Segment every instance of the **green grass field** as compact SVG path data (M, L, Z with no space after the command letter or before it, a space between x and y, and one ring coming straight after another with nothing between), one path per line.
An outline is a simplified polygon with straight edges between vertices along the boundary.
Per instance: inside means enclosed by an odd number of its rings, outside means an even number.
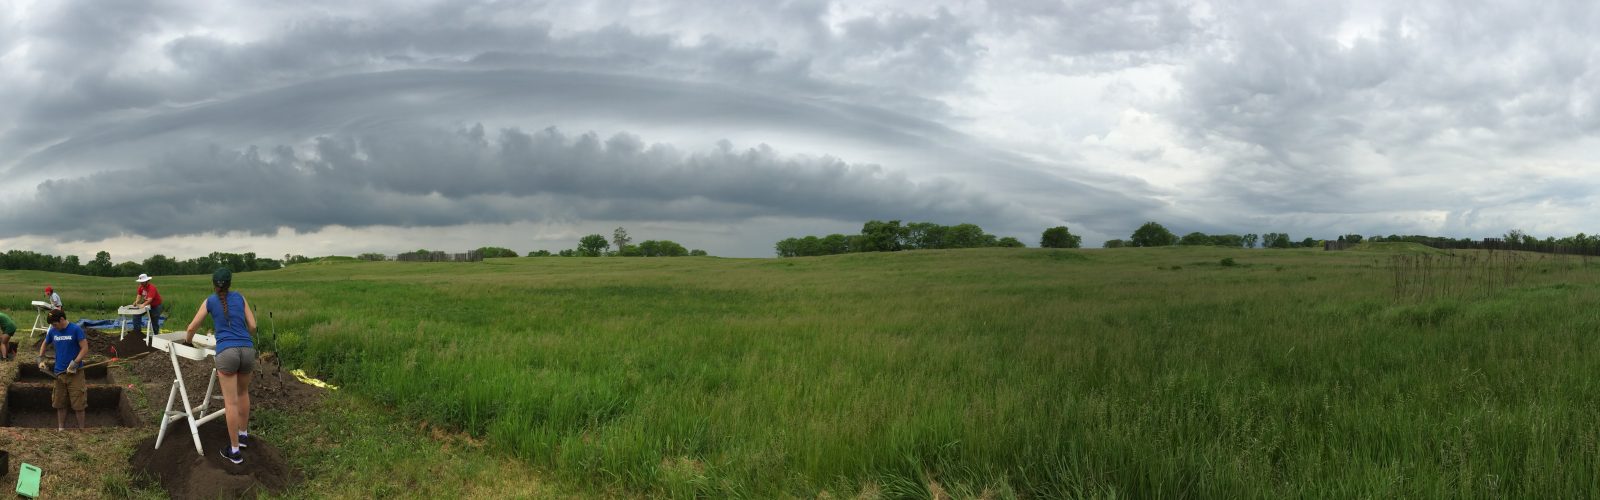
M855 496L1128 497L1600 496L1600 311L1600 262L1536 256L1516 261L1514 285L1482 285L1470 269L1427 278L1443 292L1419 298L1395 294L1394 256L1444 254L1409 246L1371 246L1344 252L1199 248L1086 250L986 249L780 259L519 258L472 263L327 263L236 276L235 285L258 312L265 344L281 349L287 362L326 375L348 392L410 420L444 425L483 440L482 454L515 458L577 491L689 497ZM90 308L130 301L132 281L8 271L0 275L5 305L28 303L46 281ZM163 277L158 280L180 326L208 291L203 277ZM280 339L271 339L265 312L272 311ZM33 317L12 307L21 324Z

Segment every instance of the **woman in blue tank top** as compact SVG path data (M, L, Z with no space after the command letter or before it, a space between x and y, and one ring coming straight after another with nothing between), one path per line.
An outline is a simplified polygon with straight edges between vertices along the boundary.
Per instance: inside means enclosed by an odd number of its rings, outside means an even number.
M249 387L256 358L253 339L257 324L253 313L245 299L239 293L231 291L231 270L220 268L211 276L215 292L202 303L187 329L186 342L191 342L203 318L208 314L212 317L216 342L215 359L220 384L224 399L225 415L231 447L221 451L222 456L236 464L243 463L241 448L248 446L248 425L250 413Z

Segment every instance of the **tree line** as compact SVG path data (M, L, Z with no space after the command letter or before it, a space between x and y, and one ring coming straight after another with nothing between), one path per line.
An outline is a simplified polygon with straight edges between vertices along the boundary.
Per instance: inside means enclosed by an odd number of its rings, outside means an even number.
M1252 248L1256 247L1281 249L1322 247L1326 241L1344 244L1357 244L1365 242L1406 242L1444 249L1498 249L1567 254L1600 255L1600 236L1581 233L1571 236L1538 238L1515 228L1500 236L1480 239L1414 235L1383 235L1364 236L1352 233L1340 235L1332 240L1307 237L1295 242L1288 233L1272 232L1261 234L1222 234L1210 235L1200 232L1192 232L1180 237L1153 220L1142 225L1127 239L1110 239L1103 244L1105 248L1187 245L1222 246Z
M916 222L904 224L899 220L883 221L874 220L864 223L860 233L851 235L836 234L787 238L776 243L775 248L778 257L816 256L863 252L878 252L908 250L996 247L1025 247L1024 243L1012 237L999 237L986 233L978 225L967 223L948 226L927 222Z
M1308 237L1300 241L1294 241L1288 233L1271 232L1260 234L1208 234L1201 232L1191 232L1180 237L1159 223L1152 221L1145 223L1138 228L1126 239L1112 239L1104 242L1103 248L1179 246L1213 246L1255 248L1258 244L1263 248L1284 248L1321 247L1324 240ZM1345 241L1346 236L1341 236L1339 241Z
M647 240L634 244L632 238L623 227L619 227L614 230L611 240L600 234L589 234L579 239L577 247L572 249L564 249L554 252L547 250L539 250L527 253L528 257L663 257L708 256L707 251L699 249L688 249L679 243L669 240Z
M204 256L183 260L159 254L151 256L141 262L129 261L114 263L108 251L98 251L92 261L84 263L75 255L57 256L22 250L10 250L0 255L0 269L11 270L31 270L104 277L132 277L140 274L163 275L184 275L211 274L217 267L226 266L238 272L278 269L286 264L282 261L258 256L253 252L242 253L213 252Z
M1513 250L1563 254L1600 255L1600 235L1588 235L1584 233L1563 237L1550 236L1541 238L1530 235L1519 229L1513 229L1499 237L1479 239L1438 237L1419 235L1404 235L1370 236L1366 241L1399 242L1416 243L1436 248L1453 249L1476 249Z

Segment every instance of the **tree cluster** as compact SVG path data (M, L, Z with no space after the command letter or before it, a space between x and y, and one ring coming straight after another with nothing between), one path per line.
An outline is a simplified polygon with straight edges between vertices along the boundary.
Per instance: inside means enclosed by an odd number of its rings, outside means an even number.
M1458 249L1480 249L1513 250L1567 254L1592 255L1600 255L1600 236L1579 233L1573 236L1540 238L1530 235L1519 229L1513 229L1497 238L1476 239L1466 238L1455 238L1415 235L1368 236L1365 241L1380 242L1411 242L1437 248Z
M635 244L624 228L618 227L613 232L612 238L608 241L604 235L592 234L581 237L575 249L566 249L553 253L547 250L539 250L528 253L528 257L598 257L605 256L628 257L662 257L707 256L707 252L700 249L691 250L676 242L668 240L648 240Z
M1040 248L1081 248L1081 236L1071 234L1069 230L1066 226L1057 226L1045 230L1041 237Z
M99 251L93 260L83 264L76 255L62 257L21 250L11 250L0 255L0 269L13 270L32 270L105 277L131 277L143 273L155 275L180 275L211 274L217 267L226 266L237 272L277 269L285 264L279 260L259 257L253 252L241 254L217 252L204 256L180 261L174 258L158 254L139 262L129 261L114 263L109 252Z
M776 243L775 248L778 257L818 256L862 252L888 252L906 250L974 248L987 247L1025 247L1021 241L1011 237L1002 238L985 232L978 225L966 223L949 226L926 222L916 222L904 224L899 220L883 221L873 220L864 223L861 232L853 235L833 234L821 237L811 236L787 238Z
M1154 247L1175 245L1194 246L1213 246L1255 248L1258 243L1264 248L1288 248L1321 246L1320 240L1308 237L1298 242L1293 241L1287 233L1271 232L1259 235L1253 233L1245 234L1208 234L1201 232L1192 232L1179 237L1157 222L1147 222L1136 229L1128 239L1109 239L1102 245L1106 248L1137 247ZM1359 235L1349 235L1341 237L1341 241L1361 241Z

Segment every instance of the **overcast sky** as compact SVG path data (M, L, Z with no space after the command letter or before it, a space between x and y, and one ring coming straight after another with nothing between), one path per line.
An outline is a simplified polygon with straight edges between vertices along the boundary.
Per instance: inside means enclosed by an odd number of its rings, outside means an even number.
M571 248L582 235L626 227L636 240L669 239L723 256L771 256L774 241L796 235L856 232L869 218L975 224L1035 245L1043 228L1065 224L1092 246L1155 219L1176 232L1290 233L1292 237L1409 233L1480 237L1518 228L1539 236L1595 232L1600 208L1600 9L1594 1L1230 2L1138 0L876 1L308 1L0 1L0 246L87 257L104 248L120 261L161 253L186 258L216 250L316 255L503 246L520 251Z

